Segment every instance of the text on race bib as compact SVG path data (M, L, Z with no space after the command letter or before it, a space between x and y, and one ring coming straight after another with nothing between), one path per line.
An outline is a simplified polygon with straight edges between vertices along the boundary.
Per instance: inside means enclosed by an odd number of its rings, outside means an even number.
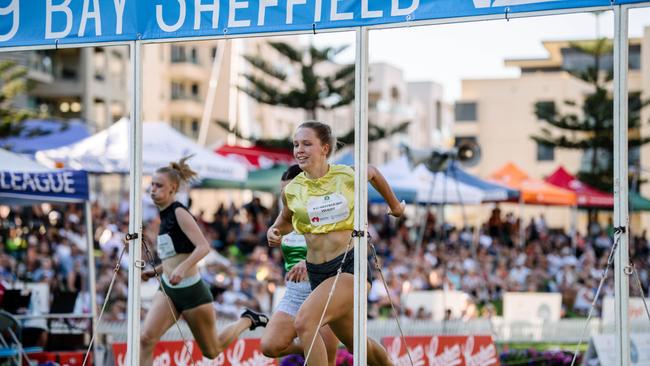
M157 248L158 254L161 259L164 259L175 256L177 253L175 250L171 237L167 234L157 236Z
M310 198L307 205L307 211L311 224L315 226L321 226L329 224L334 224L345 220L349 217L350 213L347 199L341 193L331 193L333 194Z

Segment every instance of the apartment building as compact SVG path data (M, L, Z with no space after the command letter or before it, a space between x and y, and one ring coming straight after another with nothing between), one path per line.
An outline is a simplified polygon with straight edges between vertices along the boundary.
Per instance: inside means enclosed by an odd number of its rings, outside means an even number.
M368 119L370 123L386 129L392 129L404 122L409 122L408 130L404 133L397 134L387 139L372 143L369 153L369 159L371 163L379 164L395 158L400 155L399 145L403 143L413 148L426 148L434 146L448 146L451 142L450 135L453 122L453 113L450 106L443 101L443 89L441 85L431 81L409 82L405 80L402 70L394 66L384 63L374 63L369 66L368 104L369 108Z
M128 48L124 46L113 46L109 47L89 47L85 48L16 52L2 54L2 59L10 59L27 68L28 72L27 77L34 87L17 101L21 105L44 113L51 116L66 119L81 119L88 122L92 130L102 130L128 113L129 94L128 89Z
M505 60L507 66L519 68L522 74L516 78L462 80L462 96L455 104L455 121L453 133L457 142L468 139L478 142L482 149L482 157L479 165L471 169L473 173L486 177L507 162L512 161L521 167L533 178L542 178L550 174L560 165L575 173L584 163L582 151L559 149L537 143L530 137L540 133L548 124L538 119L533 111L537 102L554 102L561 112L575 112L586 94L591 93L591 86L570 75L565 68L586 67L593 59L571 47L571 40L543 42L549 56L542 59ZM650 98L650 28L646 28L644 37L630 39L628 89L630 94L642 93L642 98ZM639 151L631 150L629 154L640 161L642 177L647 178L650 170L642 168L650 163L650 147L646 146ZM553 213L555 224L564 225L569 222L568 213L539 208L528 210L529 216L542 212ZM604 69L612 67L613 59L611 54L602 58L600 66ZM650 120L650 111L646 108L641 116L646 121ZM646 136L650 134L647 122L640 132ZM563 104L566 100L578 102L578 106L572 107ZM650 187L643 187L642 194L650 194Z

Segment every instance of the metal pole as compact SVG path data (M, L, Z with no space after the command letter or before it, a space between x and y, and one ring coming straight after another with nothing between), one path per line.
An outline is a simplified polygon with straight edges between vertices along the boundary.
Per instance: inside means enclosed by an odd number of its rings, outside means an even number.
M619 246L615 254L615 300L616 348L617 365L627 366L631 364L628 308L629 304L629 287L628 278L624 271L629 266L628 241L628 165L628 117L627 113L628 103L627 80L628 58L628 8L619 5L614 7L614 109L614 194L615 198L614 207L614 226L626 229L619 233Z
M142 81L141 45L139 41L133 41L130 47L131 68L130 83L132 96L131 101L131 122L129 126L129 165L130 169L129 182L130 190L129 233L138 233L137 238L128 242L129 247L128 290L128 318L127 352L126 365L138 365L140 353L140 299L141 269L138 265L141 261L141 232L142 220L141 216L142 204L141 194L142 184L142 132L141 109Z
M87 248L88 272L89 284L88 289L90 297L91 309L91 316L92 316L90 329L95 329L97 313L96 286L96 272L94 254L94 244L92 228L92 219L91 204L89 200L84 203L85 211L85 218L86 232ZM97 352L96 341L93 345L94 360L97 362Z
M356 32L355 84L355 203L354 224L355 230L365 233L367 228L367 194L368 132L367 113L368 109L367 98L368 68L368 30L363 27L359 27ZM354 318L354 365L367 365L367 246L367 235L354 237Z
M212 118L213 110L217 89L224 52L224 48L226 47L226 42L220 41L217 44L216 53L214 57L208 91L206 97L199 134L198 143L203 146L206 145L210 123Z
M519 246L523 248L525 247L525 235L526 235L525 231L525 227L524 212L525 205L522 193L520 193L519 202L519 213L520 217L519 234Z

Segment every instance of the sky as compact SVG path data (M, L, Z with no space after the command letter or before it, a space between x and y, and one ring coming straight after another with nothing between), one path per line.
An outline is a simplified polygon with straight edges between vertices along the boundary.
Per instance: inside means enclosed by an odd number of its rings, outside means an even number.
M606 12L597 17L591 13L586 13L505 20L501 20L371 31L369 49L370 63L384 62L403 69L406 81L434 81L443 85L446 100L455 101L461 96L461 79L518 77L519 69L504 67L504 60L509 59L534 58L544 58L548 55L542 45L542 41L561 40L594 39L596 35L613 37L613 12ZM355 36L353 32L318 34L312 37L317 46L350 44L352 46L338 57L338 62L354 62L354 45ZM644 27L650 27L650 8L630 9L629 31L630 37L641 37Z

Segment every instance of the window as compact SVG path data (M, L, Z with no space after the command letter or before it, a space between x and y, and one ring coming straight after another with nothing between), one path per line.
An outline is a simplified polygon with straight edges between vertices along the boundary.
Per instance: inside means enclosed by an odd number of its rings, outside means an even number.
M93 56L94 60L94 76L95 80L100 81L105 81L105 71L107 67L107 63L106 54L102 48L96 48Z
M178 118L172 118L171 121L171 126L178 131L182 133L182 128L183 124L182 119Z
M379 93L377 92L369 92L368 95L368 105L369 109L373 109L377 108L378 103L381 97Z
M197 138L199 133L199 122L197 119L193 119L191 122L191 131L192 137Z
M390 88L390 95L392 102L396 104L400 102L400 93L398 88L394 86Z
M537 143L537 161L554 161L554 146L546 144L541 143Z
M198 64L198 54L197 49L193 47L190 51L190 61L195 64Z
M172 45L171 48L171 62L173 63L184 62L186 61L185 48L184 46L178 46Z
M193 83L191 86L191 94L193 99L198 99L199 97L199 86L197 83Z
M172 82L171 87L171 99L180 99L184 98L184 88L182 84L178 82Z
M435 118L436 130L441 132L442 128L442 105L441 101L437 100L435 103Z
M216 57L217 53L217 47L212 47L211 52L211 56L213 60Z
M473 122L477 120L477 102L457 102L455 105L455 116L457 122Z
M631 70L640 70L641 68L641 45L630 45L629 48L628 63L630 71Z

